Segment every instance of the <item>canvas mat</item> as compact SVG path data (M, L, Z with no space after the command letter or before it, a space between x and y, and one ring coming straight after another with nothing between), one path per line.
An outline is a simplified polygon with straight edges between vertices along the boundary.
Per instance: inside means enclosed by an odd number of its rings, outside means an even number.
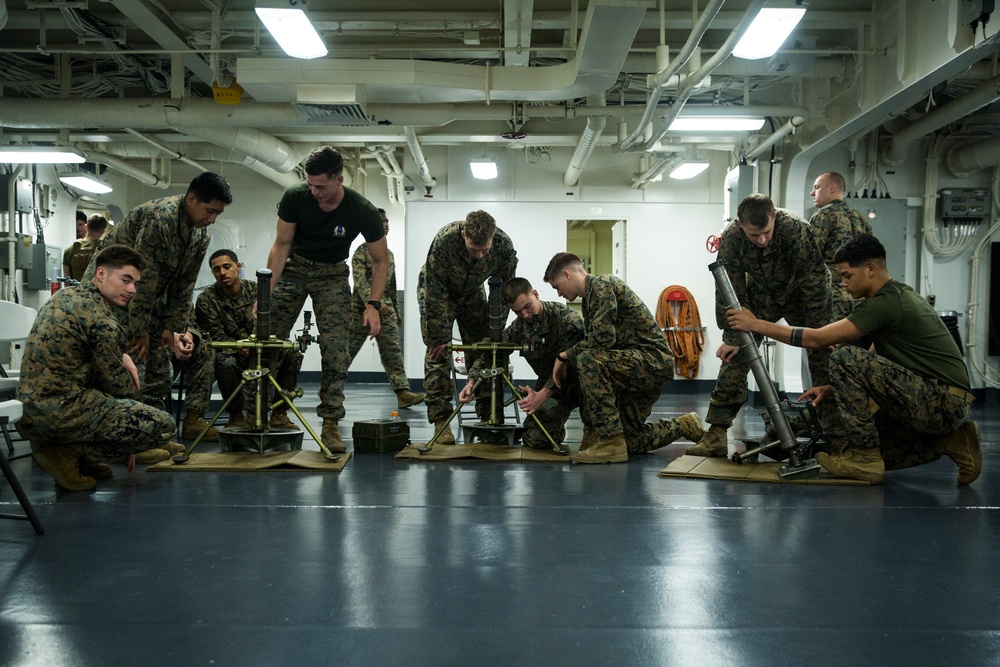
M425 443L414 443L395 454L395 459L403 461L464 461L479 460L502 461L543 462L569 463L569 455L560 455L551 450L539 450L528 447L514 447L503 445L481 443L446 445L435 443L430 452L422 453L417 448Z
M773 462L766 462L738 464L726 458L704 457L684 455L679 457L658 473L658 477L678 477L780 483L870 486L869 482L832 477L824 471L820 471L820 477L815 479L782 478L777 471L785 463Z
M176 464L171 460L162 461L148 467L146 471L184 472L211 471L238 471L245 472L254 471L339 472L344 468L351 457L351 453L340 453L338 461L327 461L321 451L304 450L268 451L262 454L255 452L193 453L187 463Z

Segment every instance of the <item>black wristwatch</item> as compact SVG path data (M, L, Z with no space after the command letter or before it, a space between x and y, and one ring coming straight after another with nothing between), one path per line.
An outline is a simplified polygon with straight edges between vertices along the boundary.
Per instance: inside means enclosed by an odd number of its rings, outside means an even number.
M369 300L367 304L372 306L378 311L382 310L381 309L382 305L381 301L377 300Z

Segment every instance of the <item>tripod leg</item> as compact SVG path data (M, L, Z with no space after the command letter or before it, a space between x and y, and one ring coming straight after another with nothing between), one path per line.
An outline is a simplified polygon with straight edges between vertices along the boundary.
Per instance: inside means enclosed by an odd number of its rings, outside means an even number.
M560 443L556 443L544 426L534 413L531 413L531 416L553 448L557 453L565 455L570 451L568 447ZM511 389L515 399L521 400L525 397L515 386L507 375L503 374L504 380Z
M456 400L457 406L441 427L424 446L415 448L422 453L430 452L437 439L448 426L462 408L464 404L458 403L457 398ZM482 380L482 378L478 378L474 383L471 390L471 394L475 392Z
M242 391L244 387L249 382L245 377L241 379L240 384L225 401L217 413L213 417L206 428L196 438L184 453L183 457L189 457L195 448L201 441L208 430L216 421L222 413L230 404L238 393Z
M283 401L287 406L298 418L304 427L318 444L326 459L331 461L335 461L339 460L340 456L332 453L325 445L322 441L320 437L308 423L298 409L282 392L280 385L272 375L267 376L280 395Z

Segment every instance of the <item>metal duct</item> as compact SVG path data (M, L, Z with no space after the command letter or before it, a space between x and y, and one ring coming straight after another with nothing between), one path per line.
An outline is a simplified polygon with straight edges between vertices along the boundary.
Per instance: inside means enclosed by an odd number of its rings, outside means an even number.
M432 176L426 159L415 132L412 127L406 126L404 129L404 135L412 156L416 164L422 181L428 193L435 187L437 183L436 179Z
M246 128L190 127L185 129L185 133L196 136L214 144L237 151L251 157L280 172L290 172L299 164L304 156L291 146L273 136L256 129Z
M806 119L800 116L795 116L778 129L762 142L752 151L746 157L747 160L755 160L773 145L789 134L793 133L795 129L802 125Z
M893 135L892 140L883 148L882 157L888 164L895 166L902 163L906 155L907 149L912 142L950 123L960 119L995 101L1000 98L1000 75L985 82L968 94L936 109Z
M571 187L576 185L592 154L606 126L606 116L595 116L587 118L587 125L583 132L565 173L563 181L566 187ZM602 95L598 98L587 103L591 106L606 106L606 97Z
M953 146L946 155L945 163L947 167L955 176L966 177L976 170L1000 166L1000 137Z

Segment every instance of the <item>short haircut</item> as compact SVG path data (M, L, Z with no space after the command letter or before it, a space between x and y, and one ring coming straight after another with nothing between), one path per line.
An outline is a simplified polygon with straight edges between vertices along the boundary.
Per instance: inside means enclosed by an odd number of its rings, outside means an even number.
M78 221L87 222L88 218L87 219L87 215L84 211L78 210L76 212L76 221Z
M828 185L832 185L837 190L842 192L846 190L846 182L844 178L840 173L834 172L826 172L824 175L826 176Z
M138 251L128 246L117 244L113 244L103 249L96 255L95 262L95 268L104 267L109 270L114 270L121 269L127 266L132 266L141 272L146 270L147 262L144 256Z
M329 146L323 146L314 150L308 155L304 161L304 169L307 175L313 176L326 175L330 178L341 174L343 170L343 160L339 151Z
M225 178L218 174L213 172L204 172L195 178L190 184L186 194L193 194L199 202L210 202L214 200L218 200L226 204L231 204L233 200L231 190L229 185Z
M386 213L385 209L381 208L378 208L377 211L381 214L386 214Z
M104 216L97 214L93 214L87 220L87 227L88 231L99 232L104 232L108 226L108 220Z
M484 245L490 243L495 235L496 229L495 219L487 212L480 210L469 212L462 227L466 240L476 245Z
M777 211L772 201L768 196L759 193L747 196L740 202L737 212L737 219L739 223L752 226L756 228L765 228Z
M561 271L570 267L578 267L581 271L583 268L582 260L575 254L567 252L560 252L553 256L548 265L545 272L544 277L545 282L549 283L558 276Z
M526 278L520 277L513 277L504 283L501 289L501 296L505 304L509 306L515 302L520 296L529 294L534 290L531 284Z
M843 244L837 249L834 255L834 262L839 263L847 262L851 267L857 267L870 261L885 263L886 257L886 250L879 240L870 234L859 234Z
M209 264L219 257L226 256L230 257L234 262L239 263L238 255L233 251L228 249L221 249L214 252L210 257Z

